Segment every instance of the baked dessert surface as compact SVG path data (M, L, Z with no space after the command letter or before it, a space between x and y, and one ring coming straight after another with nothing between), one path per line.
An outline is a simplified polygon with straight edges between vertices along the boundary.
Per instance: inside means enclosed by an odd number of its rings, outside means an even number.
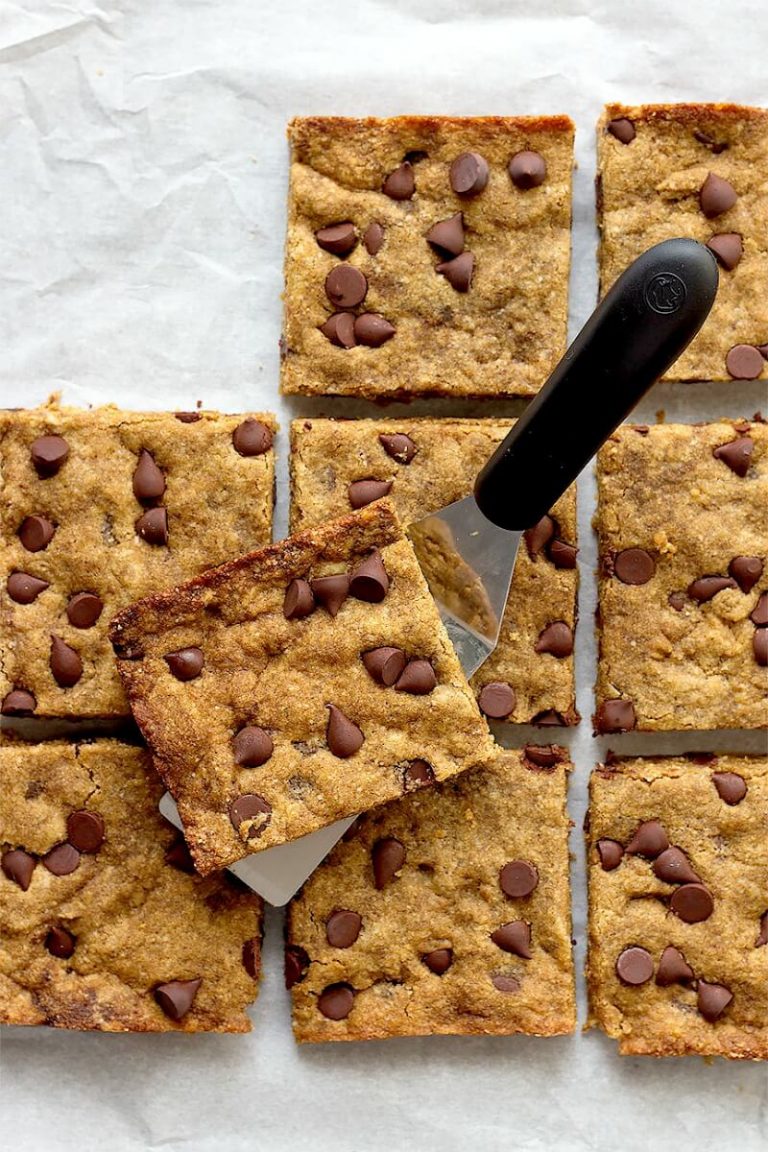
M391 119L297 118L288 126L291 158L285 273L282 392L373 397L419 395L470 396L534 395L566 349L574 125L568 117L466 118L404 116ZM359 317L356 322L334 319L344 313Z

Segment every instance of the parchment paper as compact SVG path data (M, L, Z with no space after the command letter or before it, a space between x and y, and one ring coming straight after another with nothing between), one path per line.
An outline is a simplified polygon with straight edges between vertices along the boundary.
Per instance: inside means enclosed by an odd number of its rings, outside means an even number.
M376 414L375 408L319 401L282 403L277 393L282 248L287 168L284 125L292 114L499 113L569 112L578 124L572 335L594 305L593 130L603 101L731 100L767 103L768 8L763 0L606 2L594 0L353 0L328 4L310 0L28 0L0 5L0 148L0 405L32 405L59 388L68 402L190 409L198 399L223 410L270 407L283 421L277 533L286 529L286 424L295 414ZM599 1033L553 1040L440 1038L296 1049L290 1035L288 1001L281 982L281 917L268 917L264 980L250 1037L106 1036L6 1028L0 1042L0 1145L12 1152L162 1149L369 1152L496 1150L730 1150L762 1152L768 1143L768 1069L763 1065L623 1059ZM750 415L766 400L760 385L657 386L638 416L651 422L662 407L670 420ZM590 634L594 607L591 474L580 487L582 598L578 643L579 709L590 716L595 659ZM584 959L583 853L580 832L588 771L605 750L584 725L569 738L577 765L571 789L577 969ZM622 750L759 749L761 737L720 733L688 738L631 736L611 743ZM517 406L421 403L410 413L515 414Z

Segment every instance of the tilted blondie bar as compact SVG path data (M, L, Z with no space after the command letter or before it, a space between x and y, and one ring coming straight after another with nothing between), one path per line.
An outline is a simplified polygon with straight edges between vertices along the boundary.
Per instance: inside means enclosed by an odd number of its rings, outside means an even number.
M402 420L295 420L291 427L291 524L295 531L343 513L387 492L393 501L404 524L409 524L470 493L476 475L510 429L511 421L406 419ZM576 561L576 497L573 485L539 526L527 534L519 552L497 648L470 681L482 708L497 719L559 725L576 723L573 646L578 580ZM445 558L442 575L463 580L465 575ZM450 601L450 588L445 588L445 599Z
M413 795L362 816L290 904L287 926L286 982L292 989L294 1034L298 1041L357 1040L428 1034L530 1034L545 1036L573 1032L576 1023L571 941L565 749L549 746L499 752L493 765L428 788L423 777L413 776Z
M621 1054L663 1056L693 1054L748 1059L768 1058L768 759L722 756L617 761L595 771L591 778L588 847L589 889L589 953L587 974L590 1000L589 1024L619 1040Z
M470 396L532 395L540 388L566 348L574 125L567 116L462 118L406 116L391 119L299 118L289 124L291 159L285 275L282 387L283 393L334 394L372 398L419 395Z
M605 293L628 264L649 246L673 237L690 237L710 246L720 265L720 285L712 311L702 330L667 373L670 380L707 380L752 379L768 376L768 109L724 104L689 104L630 106L608 104L598 124L598 212L600 232L600 280ZM674 283L659 284L658 292L675 295Z
M722 421L699 425L622 426L597 455L598 509L596 519L600 555L598 628L600 644L595 725L598 732L680 729L757 728L767 726L766 673L768 630L768 428L763 422Z
M157 811L162 787L145 750L108 739L86 744L3 742L0 756L0 1022L114 1032L210 1031L247 1032L251 1026L245 1007L256 997L260 965L262 906L260 899L226 875L204 879L195 875L184 843Z
M232 562L166 594L140 601L115 618L111 633L132 711L153 753L156 767L176 800L197 869L204 875L248 854L292 839L402 794L413 762L426 762L437 780L490 759L494 745L446 634L409 542L405 539L391 503L381 501L347 517Z
M0 520L3 540L0 550L0 696L3 714L72 717L129 714L107 635L109 618L131 601L184 580L214 565L271 541L274 471L272 440L276 425L272 415L228 416L211 413L137 413L106 407L83 411L51 403L36 409L0 413Z

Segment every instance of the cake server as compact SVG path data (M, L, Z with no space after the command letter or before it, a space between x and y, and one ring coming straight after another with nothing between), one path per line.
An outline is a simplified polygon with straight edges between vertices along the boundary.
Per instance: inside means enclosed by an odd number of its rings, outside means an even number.
M652 247L631 264L606 295L549 378L475 480L474 493L410 526L408 532L466 676L472 675L495 649L521 536L547 513L610 435L653 384L681 354L705 321L717 294L718 274L715 258L707 248L690 239L671 239ZM249 856L231 866L231 871L271 903L280 906L289 900L356 818L351 816L297 840ZM173 799L167 794L161 803L163 815L181 828Z

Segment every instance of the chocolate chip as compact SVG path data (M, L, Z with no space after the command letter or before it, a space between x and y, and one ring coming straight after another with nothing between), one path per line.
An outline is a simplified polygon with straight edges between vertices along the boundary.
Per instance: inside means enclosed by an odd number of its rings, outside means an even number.
M757 938L755 942L755 947L760 947L768 945L768 910L760 917L760 930Z
M395 684L395 690L416 695L425 695L431 693L437 685L437 679L431 663L425 659L410 659L408 663Z
M52 955L58 958L67 959L72 956L75 948L75 938L66 930L58 926L54 926L48 931L45 941L45 947Z
M406 765L403 774L403 785L404 791L409 792L432 785L435 781L435 774L430 764L423 760L417 758Z
M445 277L449 284L458 292L468 292L474 272L474 255L469 252L463 252L462 254L448 261L440 263L436 266L436 271Z
M709 149L715 154L719 154L726 150L729 146L727 142L723 141L719 142L707 132L698 129L693 131L693 135L695 139Z
M459 212L448 218L438 222L430 228L426 235L426 240L442 254L449 256L459 256L464 250L464 230L462 213Z
M606 127L607 131L623 144L626 145L630 144L636 137L636 131L632 121L623 117L610 120Z
M350 483L348 489L348 498L353 509L357 510L387 495L392 487L392 481L383 481L369 478Z
M678 949L670 945L664 948L658 964L655 983L659 986L665 987L677 983L686 983L694 979L694 973L684 956Z
M613 561L613 570L616 577L625 584L632 585L642 585L651 580L655 573L656 567L654 558L644 549L633 547L621 551L616 554Z
M203 670L205 659L202 650L196 647L188 647L168 653L164 657L169 669L175 678L183 682L188 682L198 677Z
M668 599L668 603L674 610L678 612L682 611L686 603L686 595L678 590L669 594Z
M700 603L708 602L716 595L723 590L738 587L734 578L715 575L709 575L698 578L689 585L687 590L689 597Z
M707 982L700 979L698 983L697 994L697 1007L702 1016L709 1022L715 1022L721 1015L733 999L733 993L725 986L720 984Z
M453 960L453 951L449 948L439 948L422 955L421 960L431 972L438 975L442 975L451 967Z
M173 867L186 874L193 875L195 871L194 863L187 845L184 839L180 837L169 848L166 852L164 857L165 863Z
M415 191L415 177L413 168L410 162L406 161L386 176L382 188L383 193L394 200L401 201L410 199Z
M316 602L324 608L333 619L335 617L348 596L350 580L346 572L313 579L310 583L310 588Z
M739 774L732 772L717 772L712 774L712 781L721 799L730 806L736 805L742 801L747 793L748 789L745 781Z
M539 879L538 872L535 866L529 862L522 860L517 860L506 863L501 869L499 875L499 881L502 891L509 897L514 899L528 897L537 887Z
M187 980L177 980L159 985L154 989L154 998L166 1016L175 1021L180 1021L190 1010L202 981L201 978Z
M355 724L335 705L328 704L329 714L326 731L326 739L330 752L339 758L345 759L351 757L362 747L365 738L360 728Z
M377 255L383 244L385 234L384 229L380 223L373 221L366 229L363 235L363 243L368 253L372 256Z
M325 289L327 297L334 306L341 309L353 308L361 303L367 294L368 284L365 275L357 268L347 264L340 264L333 268L328 274L325 281Z
M636 725L636 714L632 701L620 699L610 699L600 704L595 717L595 722L597 733L602 734L622 732L634 729Z
M273 434L270 428L261 421L251 418L247 418L234 429L232 436L233 447L242 457L252 457L262 455L269 451L273 442Z
M530 762L538 768L549 769L560 763L562 758L560 750L554 745L543 746L535 745L526 745L523 750L523 754L526 761Z
M390 688L395 683L405 667L407 659L405 654L401 649L394 647L382 647L362 653L362 661L370 676L378 683Z
M506 993L515 993L519 991L521 986L520 982L516 977L505 974L493 974L491 978L494 986L498 991Z
M43 591L49 587L49 583L45 581L26 573L17 571L12 573L8 578L6 587L10 599L19 604L26 605L31 604Z
M751 380L756 379L761 375L764 365L764 360L757 347L745 344L739 344L730 348L726 356L726 369L732 378L742 380Z
M750 618L757 628L762 628L768 625L768 592L762 592L755 608L750 615Z
M153 503L161 498L165 492L166 486L165 476L148 450L141 450L138 463L133 474L133 491L136 499L143 504Z
M318 997L317 1004L319 1012L329 1020L338 1021L345 1019L350 1013L354 1004L355 992L351 986L343 981L326 987Z
M731 271L736 267L742 258L743 250L742 236L738 233L732 232L728 233L715 234L707 241L707 246L715 255L719 264L725 269Z
M271 821L272 807L263 797L257 794L243 794L235 799L230 805L229 814L232 825L238 834L245 840L259 839Z
M653 871L656 876L663 881L671 884L700 883L700 878L692 868L686 855L679 847L671 846L660 853L653 862Z
M529 554L532 560L541 552L554 536L556 529L555 521L548 515L544 515L535 525L524 532L524 537Z
M321 228L315 232L315 239L321 248L330 253L341 256L346 255L353 250L357 242L355 227L351 222L347 221Z
M713 455L727 465L738 477L746 477L749 468L754 445L754 441L749 436L743 436L717 447L713 451Z
M395 335L395 327L383 316L376 313L364 313L354 318L354 335L358 344L369 347L378 348Z
M697 923L708 919L714 908L714 903L711 893L702 883L688 883L675 890L670 900L670 909L682 920L687 923Z
M151 545L166 545L169 540L167 510L163 507L151 508L135 521L135 530L141 539Z
M639 986L647 982L653 976L654 966L653 960L650 954L646 949L636 946L632 946L623 950L616 960L615 969L617 975L621 982L629 986Z
M529 190L542 184L546 177L547 167L544 159L538 152L527 150L516 153L509 162L508 169L510 177L517 188L521 190Z
M355 316L349 312L339 312L334 314L320 326L320 330L333 345L349 349L357 345L354 328L355 324Z
M27 716L32 714L36 708L36 698L32 693L24 689L17 688L10 691L4 698L0 707L0 712L3 715L14 716Z
M665 829L659 820L649 820L641 823L636 829L625 848L626 853L639 855L650 859L654 859L669 847L669 840Z
M30 885L32 876L37 862L34 856L20 849L13 849L3 853L0 859L0 866L5 876L19 886L23 891L27 891Z
M286 590L283 607L284 617L288 620L293 620L305 618L313 612L316 606L313 594L309 582L303 579L293 579Z
M294 985L302 980L309 966L309 957L305 949L297 945L286 945L284 959L284 975L286 988L290 990Z
M346 909L338 909L329 916L326 922L326 937L329 944L333 947L345 949L353 945L358 938L362 927L362 918L357 912Z
M69 453L69 447L65 439L58 435L45 435L36 439L29 448L33 465L40 478L49 478L58 473L68 457Z
M87 592L80 592L71 597L67 605L66 614L71 626L81 629L91 628L98 620L103 610L104 605L100 597L93 593Z
M493 943L506 952L514 954L526 959L532 959L532 954L530 949L531 935L530 925L526 921L518 920L504 924L493 932L490 937Z
M62 842L51 849L42 859L42 863L54 876L61 877L72 873L78 868L80 861L80 853L73 845L67 842Z
M268 761L273 754L274 746L272 738L265 729L257 726L245 726L235 736L233 740L234 759L237 764L244 767L259 767Z
M575 546L560 539L556 538L547 546L547 554L550 560L556 568L563 569L576 569L578 550Z
M49 663L51 672L55 680L60 687L67 688L74 686L81 678L83 671L82 661L77 651L67 644L57 636L52 633Z
M764 360L768 360L768 343L764 343L766 344L757 345L758 350L761 354ZM755 418L757 420L757 414Z
M753 636L753 653L756 663L762 667L768 666L768 629L761 628L756 630Z
M406 849L400 841L392 837L388 837L378 840L374 845L372 851L372 865L376 890L381 890L394 878L396 874L404 865L406 858Z
M569 656L573 651L573 634L571 629L564 621L556 621L545 627L541 632L534 646L535 652L542 654L550 654L559 659Z
M175 412L174 415L178 421L184 424L190 424L195 423L201 420L202 414L196 411L188 411L184 412Z
M254 937L245 941L242 946L241 957L243 966L250 977L255 980L258 979L260 972L260 941L258 937Z
M730 209L736 203L738 196L731 184L723 178L714 173L710 172L699 191L699 201L701 209L706 217L711 218L718 216Z
M489 176L489 165L483 156L474 152L467 152L459 155L452 162L449 173L449 180L451 188L457 195L474 196L483 191L487 185Z
M611 871L617 868L620 864L623 858L624 852L623 846L617 841L610 839L601 839L597 841L596 847L600 858L601 867L605 871Z
M379 441L387 454L401 464L408 465L417 453L416 445L410 437L401 433L379 435Z
M22 522L18 530L18 537L21 543L26 550L34 553L45 549L52 539L57 527L45 517L38 515L32 515L26 517Z
M389 578L383 563L380 551L376 548L368 558L361 563L352 575L350 582L350 595L362 601L372 603L379 603L384 599L389 588Z
M105 834L105 822L99 813L84 809L71 812L67 819L67 834L68 842L81 853L97 853L103 844Z
M483 686L477 698L477 702L481 712L488 717L494 719L504 719L511 715L516 705L516 696L511 686L503 682L491 682Z
M729 574L736 582L743 593L748 593L759 580L763 572L763 560L756 556L737 556L729 564Z

